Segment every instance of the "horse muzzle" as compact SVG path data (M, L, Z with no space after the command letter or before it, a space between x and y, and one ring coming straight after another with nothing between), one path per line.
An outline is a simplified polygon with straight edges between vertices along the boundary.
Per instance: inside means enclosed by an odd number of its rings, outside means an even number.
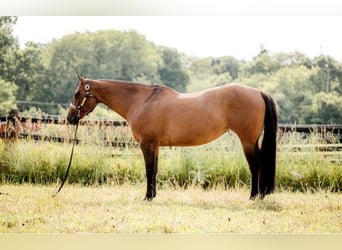
M78 124L79 120L80 120L79 111L75 109L71 110L73 109L70 108L67 115L67 119L68 123L74 125Z

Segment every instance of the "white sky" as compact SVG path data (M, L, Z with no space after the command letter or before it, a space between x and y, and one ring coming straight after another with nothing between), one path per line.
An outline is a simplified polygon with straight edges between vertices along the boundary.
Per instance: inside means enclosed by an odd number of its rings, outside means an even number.
M330 55L340 62L342 61L342 38L341 31L342 17L324 17L312 16L300 17L284 16L278 17L266 16L191 16L187 17L181 16L161 16L157 17L137 16L106 16L89 17L55 16L20 16L13 30L14 35L18 37L22 47L28 41L46 43L52 40L77 31L81 32L112 29L121 30L135 30L156 44L175 48L179 51L189 55L202 57L211 56L215 57L229 55L239 59L250 60L258 54L261 44L272 53L281 52L292 52L296 50L312 58L322 53Z

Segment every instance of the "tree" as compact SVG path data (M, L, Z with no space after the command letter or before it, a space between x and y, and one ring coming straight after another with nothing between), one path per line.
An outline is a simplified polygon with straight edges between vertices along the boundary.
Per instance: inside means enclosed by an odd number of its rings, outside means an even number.
M317 76L317 89L319 89L319 91L323 91L327 93L334 91L340 94L342 94L342 65L332 58L333 57L322 55L317 57L313 60L316 67L320 69Z
M296 67L292 66L286 66L275 72L266 79L260 88L274 96L278 106L280 117L280 122L287 123L291 123L296 122L301 124L306 123L308 112L310 109L314 92L312 90L312 77L316 72L315 70L311 70L303 66Z
M18 100L31 101L33 100L38 101L45 101L48 95L50 95L49 88L45 75L46 73L45 68L42 61L42 54L44 49L43 45L28 42L25 49L16 51L15 54L16 61L15 66L16 75L15 82L18 87L17 95L16 96Z
M14 54L18 47L17 41L12 34L12 26L17 22L17 17L4 16L6 17L0 17L0 91L0 115L7 115L8 110L15 107L15 93L17 89L14 83L15 76L14 63L15 63Z
M182 65L181 58L180 56L175 49L165 48L161 48L161 55L163 62L159 67L158 70L161 82L165 85L175 89L179 91L184 92L186 91L187 84L189 83L189 76L185 70L183 70Z
M310 60L300 53L295 52L286 54L282 53L271 55L267 55L268 59L265 62L273 62L269 65L274 65L271 70L261 70L260 72L256 71L251 75L250 66L257 65L254 62L248 63L247 67L241 67L248 71L241 73L240 81L247 84L260 89L272 95L276 101L278 106L280 117L280 122L285 123L292 123L296 122L302 124L307 122L311 116L311 108L313 97L316 92L316 77L319 70L317 67L312 66ZM260 62L260 56L256 59L256 61ZM261 56L266 56L264 52Z
M46 98L48 89L44 84L46 84L45 80L45 70L42 64L41 57L43 46L30 42L26 44L26 48L22 50L19 47L17 39L12 34L12 26L16 24L17 17L0 17L0 62L0 77L7 82L6 86L9 87L9 93L15 93L15 99L23 101L33 101L31 100L39 101ZM17 85L14 92L12 84ZM12 96L7 93L6 96Z
M244 65L244 72L249 76L257 74L263 74L268 75L266 74L271 74L277 71L281 66L275 59L272 55L270 55L268 51L264 49L262 49L258 56L254 57L252 62L250 62Z
M157 70L161 60L155 45L145 39L145 37L134 31L124 32L111 30L88 33L77 33L66 36L49 44L44 59L54 95L54 101L64 103L70 101L76 81L75 75L77 71L89 78L98 79L104 78L134 81L142 79L147 82L159 82L159 76Z
M27 43L25 49L20 49L17 40L12 34L12 26L16 24L17 17L0 17L0 102L1 112L7 113L7 109L15 106L15 96L17 100L62 103L70 103L77 80L76 71L92 79L117 79L150 83L160 83L182 92L187 91L196 91L234 81L249 85L260 89L272 95L277 102L282 123L326 123L330 122L341 123L342 64L331 57L326 55L320 55L312 60L298 52L272 54L261 45L259 54L250 61L239 61L229 56L200 58L188 57L178 53L176 49L157 46L135 31L121 31L111 30L94 32L76 33L68 35L44 45L32 43ZM54 108L40 107L46 112L56 112Z
M7 115L8 111L11 109L16 107L15 104L15 93L17 89L16 85L13 83L8 82L4 80L0 79L0 116L4 116Z
M342 114L341 110L342 104L342 97L335 92L329 93L320 92L314 96L312 108L313 116L309 122L314 123L323 124L332 123L337 124L341 124L342 122Z
M9 82L13 82L15 77L15 71L13 66L15 63L14 53L18 48L18 42L12 34L12 26L17 22L17 17L4 16L6 17L0 17L0 78Z
M211 64L212 69L215 74L220 75L225 73L229 73L231 80L234 80L238 78L239 72L240 64L238 60L232 57L228 56L223 56L225 57L221 57L212 59L212 63Z

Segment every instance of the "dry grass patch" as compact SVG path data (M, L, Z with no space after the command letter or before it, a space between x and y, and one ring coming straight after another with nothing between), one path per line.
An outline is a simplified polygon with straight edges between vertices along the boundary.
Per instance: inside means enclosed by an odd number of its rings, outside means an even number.
M90 233L232 233L342 233L342 194L326 192L306 193L294 193L280 192L269 196L264 200L248 201L249 190L245 189L224 190L218 189L207 191L197 188L182 189L164 188L160 190L155 201L145 203L142 199L144 195L144 185L103 186L95 187L66 186L56 199L50 196L56 191L56 186L9 185L5 185L0 187L2 193L9 193L0 195L0 232L65 233L85 232Z

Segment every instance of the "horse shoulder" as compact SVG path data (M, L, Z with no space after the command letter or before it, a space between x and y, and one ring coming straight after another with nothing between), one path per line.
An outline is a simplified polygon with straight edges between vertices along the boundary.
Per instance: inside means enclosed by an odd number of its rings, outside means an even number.
M157 126L158 127L163 126L164 120L160 120L167 114L169 109L172 108L172 104L174 99L180 94L172 89L164 86L158 85L150 85L150 91L147 92L145 96L142 96L141 100L130 112L129 116L127 120L132 130L134 136L137 141L140 142L142 137L146 136L153 137L153 131L158 130Z

